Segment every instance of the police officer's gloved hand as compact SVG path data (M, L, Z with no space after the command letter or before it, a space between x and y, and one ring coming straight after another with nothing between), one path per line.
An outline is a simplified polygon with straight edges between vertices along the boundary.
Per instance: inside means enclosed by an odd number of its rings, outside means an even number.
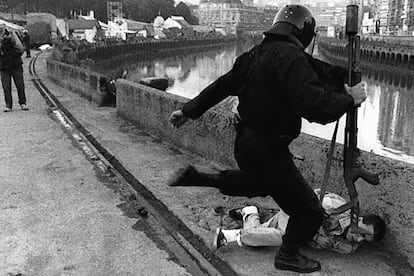
M359 106L362 102L364 102L367 96L367 94L366 89L367 85L365 81L363 81L359 83L351 87L350 87L346 84L344 84L345 90L346 90L348 94L352 96L354 100L354 104L355 106Z
M188 119L188 117L181 111L183 110L177 110L171 113L169 120L171 124L174 128L178 128L182 126Z

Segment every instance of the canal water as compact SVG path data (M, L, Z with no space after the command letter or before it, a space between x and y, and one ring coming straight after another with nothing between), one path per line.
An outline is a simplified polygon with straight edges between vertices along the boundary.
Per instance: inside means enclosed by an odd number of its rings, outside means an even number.
M405 89L370 79L366 78L368 85L368 95L367 99L358 110L358 147L366 151L370 151L374 153L414 164L414 91ZM241 44L224 46L216 49L194 53L178 55L172 57L156 58L144 61L137 61L132 59L109 63L97 64L93 69L109 76L115 76L124 70L128 71L128 79L138 82L144 77L166 77L170 80L167 92L183 96L190 99L196 96L204 88L218 77L230 70L237 56L252 47L251 43L247 42ZM303 120L302 132L331 140L334 124L320 125ZM340 120L337 142L342 144L344 135L345 115Z

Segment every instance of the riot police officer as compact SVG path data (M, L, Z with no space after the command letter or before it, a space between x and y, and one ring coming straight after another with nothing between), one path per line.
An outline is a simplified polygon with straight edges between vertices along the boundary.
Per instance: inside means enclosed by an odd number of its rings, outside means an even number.
M202 173L191 166L181 170L169 184L170 186L186 185L211 186L219 188L225 195L262 196L270 195L290 217L283 241L275 257L275 268L305 273L321 270L319 262L306 258L298 250L313 238L322 223L324 213L317 197L294 163L288 147L291 141L299 136L301 127L301 119L324 124L338 120L351 106L361 104L366 99L365 82L349 88L345 83L346 70L312 58L304 50L311 42L314 36L315 20L311 12L304 5L285 5L276 15L272 28L264 33L265 37L261 44L238 57L232 69L207 87L196 97L184 105L182 109L173 112L170 117L170 121L174 127L181 127L189 118L196 119L211 107L230 95L239 97L237 134L235 141L235 157L240 170L223 171L216 175Z

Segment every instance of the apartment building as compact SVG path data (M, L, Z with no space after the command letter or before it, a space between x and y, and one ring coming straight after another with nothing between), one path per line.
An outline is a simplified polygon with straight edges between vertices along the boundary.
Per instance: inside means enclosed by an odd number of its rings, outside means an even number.
M201 0L199 5L197 14L199 19L199 24L204 25L213 26L217 28L222 28L234 32L238 30L254 30L263 28L263 23L265 16L263 10L254 5L252 0L247 0L243 1L239 0Z

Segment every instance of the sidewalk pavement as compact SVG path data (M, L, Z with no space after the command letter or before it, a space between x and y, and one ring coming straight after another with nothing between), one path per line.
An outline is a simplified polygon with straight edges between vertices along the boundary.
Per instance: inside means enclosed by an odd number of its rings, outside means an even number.
M0 172L10 180L0 184L4 190L2 204L0 233L2 240L0 255L6 256L11 252L16 256L5 263L0 263L1 267L15 263L17 267L28 269L36 267L46 275L56 275L52 267L66 267L65 274L73 268L85 269L80 271L97 271L101 264L107 267L115 266L140 272L120 275L186 275L172 272L164 274L162 269L168 266L177 269L174 263L160 261L162 254L157 248L143 256L143 249L136 239L145 239L142 233L132 230L133 220L122 216L120 210L114 207L121 203L116 195L97 180L92 166L72 144L70 140L57 124L48 117L48 110L41 97L31 83L26 69L26 78L29 112L18 111L0 115L1 139L0 154L8 159L7 165L0 165ZM166 181L176 169L190 163L208 169L221 168L220 164L216 164L190 153L174 147L141 131L132 124L117 116L115 107L101 107L49 81L46 74L45 54L41 54L36 65L37 72L46 85L59 100L90 132L114 156L142 183L192 230L209 244L214 229L219 226L228 227L235 226L234 222L214 210L227 210L248 203L270 208L276 207L273 201L268 198L256 198L252 199L224 196L214 188L188 187L167 187ZM380 245L362 248L354 254L346 256L326 251L306 250L307 254L321 261L323 270L310 275L407 275L404 260L388 256ZM295 273L274 270L273 263L275 248L254 249L232 245L215 252L220 257L226 261L241 275L298 275ZM145 273L146 266L137 270L132 270L133 265L137 267L136 256L140 259L154 258L153 264L145 262L143 264L162 271L158 274ZM118 275L97 273L75 273L71 275ZM86 270L88 264L95 269ZM155 258L149 253L156 251ZM121 260L130 262L124 265Z
M171 260L171 255L158 247L156 243L145 234L132 228L138 219L127 216L126 204L110 185L107 178L99 172L70 138L69 134L55 120L44 100L33 84L27 69L30 59L24 59L24 74L29 111L21 111L18 107L15 89L13 88L15 106L13 112L3 113L4 103L1 99L0 128L0 198L0 276L20 275L25 276L56 275L154 275L190 275L182 266Z

